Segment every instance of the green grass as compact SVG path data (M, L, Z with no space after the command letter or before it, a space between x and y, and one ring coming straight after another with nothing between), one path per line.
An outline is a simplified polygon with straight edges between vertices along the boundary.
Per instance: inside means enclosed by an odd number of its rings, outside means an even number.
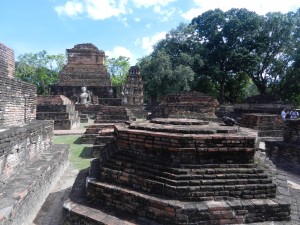
M79 140L81 136L82 135L65 135L63 136L55 136L54 139L54 144L69 144L70 146L70 164L76 168L77 169L81 170L89 167L90 166L90 162L93 158L92 153L92 145L83 144L79 144Z

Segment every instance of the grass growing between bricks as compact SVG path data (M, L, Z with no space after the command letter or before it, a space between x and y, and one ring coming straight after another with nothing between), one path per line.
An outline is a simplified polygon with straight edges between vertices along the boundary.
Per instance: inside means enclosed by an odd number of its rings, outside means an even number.
M84 144L80 144L79 141L81 137L81 135L65 135L61 136L55 136L54 139L54 143L57 144L69 144L70 146L70 164L75 168L79 170L85 169L89 167L90 166L90 162L93 158L92 153L92 145Z

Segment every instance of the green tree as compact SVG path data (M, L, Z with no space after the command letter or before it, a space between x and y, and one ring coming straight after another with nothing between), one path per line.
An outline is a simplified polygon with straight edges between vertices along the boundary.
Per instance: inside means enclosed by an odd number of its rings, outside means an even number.
M259 27L252 38L252 42L247 45L246 47L249 53L246 58L249 63L243 62L240 64L244 66L244 71L250 76L260 93L276 93L278 85L287 72L291 59L291 53L294 44L292 36L295 27L294 26L293 13L284 14L278 13L268 13L263 18L260 23Z
M166 38L158 42L154 47L154 51L150 56L142 58L139 63L144 82L145 95L151 98L152 103L160 96L169 93L193 90L195 73L193 69L194 66L201 66L202 62L200 57L197 55L192 55L191 52L198 47L197 42L190 37L194 29L184 24L180 24L176 29L172 29L166 36Z
M248 54L247 50L244 45L250 40L252 33L256 31L258 26L259 16L256 14L245 9L234 9L224 12L220 9L210 10L197 17L192 20L191 25L195 27L199 40L198 44L202 46L201 54L205 65L197 72L200 77L204 75L210 78L219 92L219 99L220 103L224 103L225 100L232 102L236 101L238 92L242 90L247 81L245 74L240 67L240 57Z
M54 84L57 80L59 71L61 70L65 63L65 55L61 54L55 55L49 55L46 50L44 50L37 53L26 53L19 56L16 65L16 77L21 80L34 84L37 88L37 94L42 95L49 94L49 87Z
M300 7L297 12L293 15L292 14L294 21L294 30L292 38L293 38L293 43L294 49L293 47L290 55L291 55L290 67L288 69L285 76L280 80L279 85L278 92L283 99L283 100L292 102L299 107L300 105Z
M184 53L180 53L178 57L182 63L180 64L173 64L170 55L163 50L156 51L150 56L143 58L140 62L141 73L143 77L145 91L145 95L149 96L152 103L155 102L158 97L165 94L183 91L190 91L193 83L195 73L194 72L189 64L192 60L189 55Z
M111 76L112 85L116 87L117 92L117 96L120 96L121 94L122 88L126 81L127 80L128 72L130 68L130 61L129 63L130 58L124 56L120 56L117 58L111 58L107 57L105 63L106 61L106 65Z

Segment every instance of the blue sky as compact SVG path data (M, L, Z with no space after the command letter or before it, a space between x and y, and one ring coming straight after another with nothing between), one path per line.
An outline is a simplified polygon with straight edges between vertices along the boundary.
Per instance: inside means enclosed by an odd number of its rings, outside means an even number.
M131 58L131 64L135 63L136 59L151 53L153 44L164 37L167 32L177 27L181 22L188 23L196 16L210 9L220 8L225 11L231 8L246 8L259 14L264 14L270 11L280 11L284 13L295 10L300 7L300 0L0 0L0 42L15 50L15 57L21 54L32 52L34 53L43 50L47 50L49 54L55 54L64 53L66 48L72 48L75 44L84 43L92 43L105 52L110 57L126 56Z

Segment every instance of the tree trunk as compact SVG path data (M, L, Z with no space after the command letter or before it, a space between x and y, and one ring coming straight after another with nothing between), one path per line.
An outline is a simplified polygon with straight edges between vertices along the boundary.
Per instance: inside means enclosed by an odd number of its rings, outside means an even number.
M223 81L220 85L220 91L219 96L220 94L219 98L220 104L224 104L224 100L225 90L225 86Z

